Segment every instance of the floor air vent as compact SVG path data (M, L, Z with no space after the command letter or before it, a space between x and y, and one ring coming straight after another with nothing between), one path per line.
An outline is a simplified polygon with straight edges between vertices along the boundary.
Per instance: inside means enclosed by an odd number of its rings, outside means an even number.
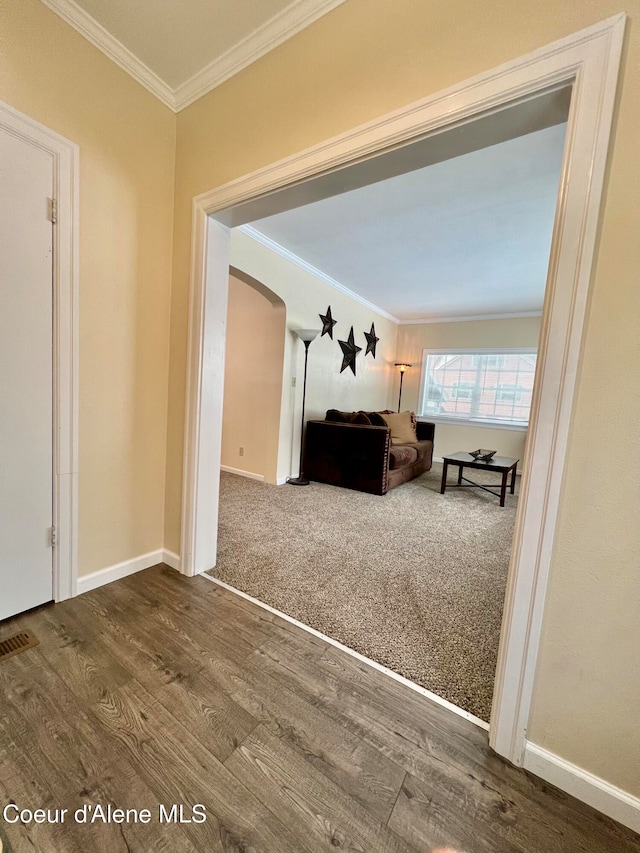
M24 651L39 644L39 641L31 631L22 631L12 636L0 641L0 662L14 655Z

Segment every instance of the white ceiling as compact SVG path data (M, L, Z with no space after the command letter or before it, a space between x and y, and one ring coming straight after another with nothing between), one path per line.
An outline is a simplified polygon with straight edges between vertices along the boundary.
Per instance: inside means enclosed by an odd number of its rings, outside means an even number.
M563 123L478 150L402 175L253 222L249 230L258 237L300 259L334 281L403 322L471 317L539 313L542 307L566 127Z
M173 109L180 110L340 4L345 0L201 0L41 0Z

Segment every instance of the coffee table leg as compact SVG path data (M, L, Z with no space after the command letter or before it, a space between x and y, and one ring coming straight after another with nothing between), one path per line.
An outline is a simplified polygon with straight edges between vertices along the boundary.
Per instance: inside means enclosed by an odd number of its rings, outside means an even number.
M500 500L500 506L503 507L505 506L506 492L507 486L508 470L502 473L502 480Z
M448 463L443 461L443 469L441 485L441 494L444 494L445 492L447 481Z
M458 478L457 482L460 486L462 483L463 467L465 466L461 465L459 466L458 467Z
M510 488L511 494L515 494L515 486L517 467L517 462L516 465L513 467L511 479L511 484Z

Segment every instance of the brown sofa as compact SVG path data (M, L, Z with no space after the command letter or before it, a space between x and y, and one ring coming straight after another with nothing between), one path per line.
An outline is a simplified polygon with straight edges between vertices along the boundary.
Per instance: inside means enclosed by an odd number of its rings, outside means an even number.
M416 424L417 442L413 444L391 444L391 430L377 412L344 413L329 409L325 420L312 420L307 422L306 429L303 469L307 477L312 480L384 496L387 491L428 471L432 465L435 424L420 422Z

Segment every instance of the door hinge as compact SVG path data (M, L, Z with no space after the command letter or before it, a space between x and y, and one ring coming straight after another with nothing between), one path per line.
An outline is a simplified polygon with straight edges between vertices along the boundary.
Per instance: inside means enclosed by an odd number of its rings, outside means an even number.
M49 197L48 202L48 216L49 220L53 223L57 223L57 200Z
M49 538L51 548L56 546L56 530L55 526L51 526L49 529Z

